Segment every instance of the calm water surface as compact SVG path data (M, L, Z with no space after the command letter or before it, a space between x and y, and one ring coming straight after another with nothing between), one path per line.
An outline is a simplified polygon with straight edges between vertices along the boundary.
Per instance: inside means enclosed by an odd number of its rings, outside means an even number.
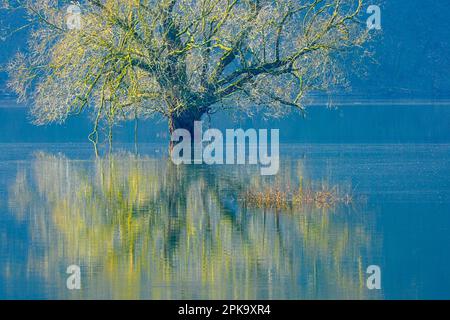
M164 144L141 144L138 155L132 154L132 145L119 145L111 158L94 159L91 145L63 143L44 144L2 143L0 147L0 298L106 298L191 299L201 298L252 299L336 299L450 298L450 144L331 144L284 144L281 148L281 170L277 177L260 177L258 168L235 166L173 166L167 161ZM338 187L353 193L353 204L322 208L313 205L285 210L250 208L242 200L242 194L249 190L263 190L266 185L298 186L300 181ZM81 265L82 289L77 291L66 290L66 268L72 264ZM368 290L365 285L367 265L380 265L382 272L382 290Z

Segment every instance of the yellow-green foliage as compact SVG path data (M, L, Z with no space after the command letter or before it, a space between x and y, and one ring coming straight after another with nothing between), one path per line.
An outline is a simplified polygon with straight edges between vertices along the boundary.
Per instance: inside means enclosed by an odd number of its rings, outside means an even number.
M89 109L95 120L94 134L100 120L105 119L111 126L118 121L157 114L172 119L184 114L194 118L224 108L254 113L257 108L265 111L267 116L279 116L293 109L304 111L304 97L309 91L325 90L338 84L345 84L345 77L339 64L343 54L351 49L361 48L368 35L366 27L357 20L363 5L362 0L283 0L279 1L265 0L138 0L134 1L98 0L82 1L82 27L78 30L69 30L66 26L67 1L31 0L17 1L5 0L6 3L15 3L26 10L33 29L30 36L28 53L19 54L9 65L11 78L10 85L23 99L30 98L36 123L63 122L70 114Z

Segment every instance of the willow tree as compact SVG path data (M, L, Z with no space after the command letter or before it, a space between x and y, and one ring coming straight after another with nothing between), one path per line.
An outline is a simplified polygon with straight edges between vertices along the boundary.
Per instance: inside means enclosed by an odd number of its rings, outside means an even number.
M81 28L69 29L66 24L68 1L48 0L9 0L7 6L25 9L31 30L28 51L17 55L9 65L11 76L10 86L18 93L21 99L30 99L35 123L64 122L68 116L88 109L94 116L94 131L90 138L98 140L97 128L100 121L105 120L112 126L117 121L159 114L168 119L170 132L181 127L193 132L193 122L207 115L224 109L252 113L259 111L271 116L279 116L294 109L304 112L304 99L310 91L325 90L345 80L341 62L344 53L361 46L367 38L366 26L357 20L363 5L361 0L87 0L82 3Z

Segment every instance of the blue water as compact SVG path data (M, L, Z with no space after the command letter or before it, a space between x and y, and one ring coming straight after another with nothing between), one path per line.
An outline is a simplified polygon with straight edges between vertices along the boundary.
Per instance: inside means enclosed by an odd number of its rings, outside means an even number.
M35 128L28 125L22 109L0 109L2 116L11 120L3 123L0 147L0 298L49 298L66 299L77 298L212 299L320 299L450 299L450 144L449 109L442 107L422 107L409 112L408 105L391 110L367 108L362 111L353 107L332 110L318 109L311 112L309 120L297 122L313 143L300 139L301 130L282 134L280 173L275 177L260 177L258 168L237 166L174 166L167 162L166 142L156 139L139 144L137 155L133 143L116 142L113 156L95 159L91 145L82 141L84 127L70 123L64 128ZM325 208L312 205L283 209L250 207L242 201L243 192L278 185L296 187L301 180L306 184L335 186L352 194L353 201L348 204L341 203ZM72 264L80 265L82 290L72 292L66 288L66 268ZM381 269L381 290L369 290L366 286L366 267L377 264ZM141 133L157 134L151 123L142 125ZM352 122L360 129L341 129L341 124ZM122 139L129 142L129 137L125 126ZM356 119L361 119L370 125L364 127ZM320 128L313 130L313 124L320 124Z

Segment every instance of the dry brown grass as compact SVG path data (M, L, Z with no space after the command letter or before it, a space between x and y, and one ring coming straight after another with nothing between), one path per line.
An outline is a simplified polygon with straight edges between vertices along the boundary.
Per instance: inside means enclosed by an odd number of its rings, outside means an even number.
M276 186L272 187L268 187L261 191L256 191L248 190L242 197L247 206L259 208L266 208L285 209L294 207L298 207L306 205L310 206L314 206L318 208L328 208L333 207L339 204L348 205L353 204L353 196L348 192L343 192L336 186L331 187L325 184L322 184L317 187L310 186L305 187L301 184L298 188L294 189L287 187L283 189Z

